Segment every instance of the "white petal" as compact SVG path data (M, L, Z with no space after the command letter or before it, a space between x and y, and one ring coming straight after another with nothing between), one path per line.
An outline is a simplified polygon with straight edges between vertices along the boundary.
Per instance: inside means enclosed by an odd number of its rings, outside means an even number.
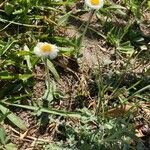
M51 43L52 48L52 51L48 52L43 52L42 50L42 46L46 44L51 44L46 42L41 43L43 42L39 42L39 44L38 42L34 49L34 52L37 56L42 57L48 57L49 55L50 59L54 59L56 57L59 50L57 46L52 44Z
M57 57L58 51L59 51L57 47L55 46L54 50L49 54L51 60L52 59L53 59Z
M85 0L85 4L92 9L98 9L102 8L104 4L104 0L100 0L100 3L97 5L93 5L91 4L91 0Z
M34 49L34 53L38 56L41 56L41 54L40 50L38 46L37 45Z

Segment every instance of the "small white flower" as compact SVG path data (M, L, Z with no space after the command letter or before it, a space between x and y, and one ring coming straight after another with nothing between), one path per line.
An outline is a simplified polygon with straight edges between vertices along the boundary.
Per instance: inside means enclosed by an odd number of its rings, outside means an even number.
M42 57L50 57L50 59L54 59L56 57L59 50L57 46L46 42L41 42L37 43L37 44L34 48L34 52L37 56Z
M92 9L98 9L102 8L104 4L104 0L85 0L85 4Z

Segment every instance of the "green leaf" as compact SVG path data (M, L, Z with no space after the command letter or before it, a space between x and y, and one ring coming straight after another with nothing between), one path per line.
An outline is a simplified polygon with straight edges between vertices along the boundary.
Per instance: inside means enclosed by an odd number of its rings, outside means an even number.
M80 46L82 42L82 35L82 34L78 36L80 37L75 38L75 43L77 47L81 47Z
M20 79L24 81L34 76L31 74L10 74L6 71L3 72L0 72L0 79L3 80L7 80Z
M6 150L17 150L17 149L16 145L12 143L9 143L5 145Z
M111 10L112 9L116 10L117 9L122 9L126 10L126 8L120 5L116 5L114 4L106 8Z
M121 35L122 29L120 28L119 30L117 27L113 27L108 33L106 39L106 40L112 44L112 45L117 46L121 40L121 38L120 40L122 33Z
M11 40L5 45L7 46L5 46L1 49L0 50L0 56L4 55L11 47L14 43L18 42L18 40L11 39L13 40L11 42ZM1 19L1 18L0 17L0 19Z
M22 56L32 55L33 53L29 51L25 50L19 50L21 51L16 51L16 53L19 57Z
M4 114L9 113L7 116L7 117L11 122L22 130L26 131L27 129L27 128L24 123L19 117L14 114L7 108L0 104L0 111Z
M58 26L60 26L61 24L61 26L65 24L65 21L66 23L69 17L72 12L73 11L71 11L67 13L61 17L58 21Z
M23 13L25 11L22 9L20 9L15 11L14 10L13 15L18 15Z
M31 74L21 74L23 75L19 74L18 78L19 76L19 80L20 79L24 81L25 81L30 78L34 76Z
M126 5L128 6L131 11L135 16L137 19L141 19L140 18L142 15L141 8L140 10L141 4L142 1L136 0L129 0L131 1L126 1Z
M25 55L24 57L27 63L28 68L31 72L33 67L30 60L30 55ZM24 49L26 52L30 52L30 51L27 45L26 46L25 44Z
M50 108L42 108L34 106L23 105L15 104L9 104L9 105L18 107L28 109L30 110L43 112L55 115L58 115L66 117L70 117L77 118L86 117L86 115L78 112L68 112L64 110L57 110Z
M0 72L0 80L9 80L14 78L14 76L10 75L9 74L7 71L2 71L4 72Z
M131 55L134 53L134 46L131 45L130 41L126 41L128 42L125 42L121 44L117 47L117 49L119 52Z
M75 47L74 41L72 41L69 39L63 38L65 37L54 36L53 38L55 42L62 46L62 45L65 46L63 45L67 46L71 46Z
M7 114L0 114L0 124L2 124L2 123L5 119L9 113L5 113Z
M6 14L10 15L13 11L14 9L14 5L11 4L7 2L4 7L4 12L5 10Z
M5 145L6 141L5 138L6 140L6 133L4 129L5 128L0 127L0 143L4 145Z
M50 102L52 101L54 97L53 94L53 82L47 83L49 82L48 80L46 84L47 88L48 89L46 89L43 97L42 98ZM49 84L49 85L48 86L48 84Z
M150 1L148 1L148 7L150 10Z
M75 51L74 47L60 47L60 52L58 53L63 54L69 56L73 54Z
M60 80L58 79L60 78L58 73L53 64L48 58L46 61L46 63L48 68L54 76L56 80Z
M62 95L62 93L56 89L56 84L54 80L49 81L51 82L47 81L46 84L47 88L46 89L43 97L41 97L45 100L49 101L49 102L53 101L54 98L56 98L56 99L61 97Z

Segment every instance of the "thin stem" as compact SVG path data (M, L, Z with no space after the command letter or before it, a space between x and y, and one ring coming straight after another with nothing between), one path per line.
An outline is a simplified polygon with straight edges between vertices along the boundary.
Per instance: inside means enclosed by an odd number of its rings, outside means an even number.
M117 86L112 93L110 97L113 97L118 90L120 85L121 85L121 83L123 79L126 74L126 72L130 63L130 61L132 58L132 56L130 56L127 61L127 63L125 69L122 73L122 76L121 74L118 80Z
M50 85L51 81L49 71L47 64L47 59L46 58L43 60L45 65L45 69L47 81L47 86L48 92L45 99L47 99L50 91Z
M47 91L48 91L46 95L46 97L44 97L43 102L43 107L48 108L48 103L49 105L48 101L48 97L51 91L50 90L50 86L51 80L48 67L47 62L47 58L44 58L45 69L46 73L47 85ZM44 112L42 112L41 117L41 121L40 122L41 124L39 130L43 131L42 130L42 128L47 128L48 123L49 121L49 117L48 113Z
M84 38L86 33L91 20L94 14L95 10L91 10L90 15L89 17L86 25L82 35L81 38L80 44L77 51L77 56L79 56L79 52L82 46Z
M18 23L20 22L11 21L4 19L0 18L0 22L7 23L9 23L22 26L34 28L43 28L47 26L41 26L28 24Z
M102 113L104 117L104 105L103 101L104 95L104 87L102 74L102 70L101 66L102 62L101 64L99 57L98 59L98 54L97 49L96 47L95 51L98 64L98 76L99 74L98 79L98 91L99 89L98 94L98 102L96 112L96 114L98 117L101 109L100 110L100 105L102 109Z
M95 10L91 10L89 18L85 27L84 31L82 35L81 41L83 41L84 37L86 33L91 20L94 14Z
M135 92L135 93L128 97L128 100L132 98L136 95L146 90L150 89L150 85L148 85L139 90Z
M95 50L98 63L98 70L99 74L98 81L98 91L99 89L98 94L98 102L96 111L96 115L98 116L100 112L100 105L102 108L102 114L104 114L104 110L103 107L104 109L103 104L104 91L103 87L104 87L103 83L102 72L101 67L101 63L98 57L98 54L97 49Z

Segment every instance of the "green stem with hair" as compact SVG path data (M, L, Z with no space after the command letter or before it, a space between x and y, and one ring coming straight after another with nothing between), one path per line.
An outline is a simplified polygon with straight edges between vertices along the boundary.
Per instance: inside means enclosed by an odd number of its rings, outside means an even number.
M50 91L50 84L51 82L49 70L47 64L47 58L43 58L45 59L43 61L45 65L45 69L47 81L47 86L48 92L46 98L46 100L48 96Z
M79 45L77 51L77 55L78 57L80 53L80 49L82 48L83 41L88 28L91 20L94 14L95 10L91 10L90 15L88 19L87 23L83 32L81 36L80 44Z

